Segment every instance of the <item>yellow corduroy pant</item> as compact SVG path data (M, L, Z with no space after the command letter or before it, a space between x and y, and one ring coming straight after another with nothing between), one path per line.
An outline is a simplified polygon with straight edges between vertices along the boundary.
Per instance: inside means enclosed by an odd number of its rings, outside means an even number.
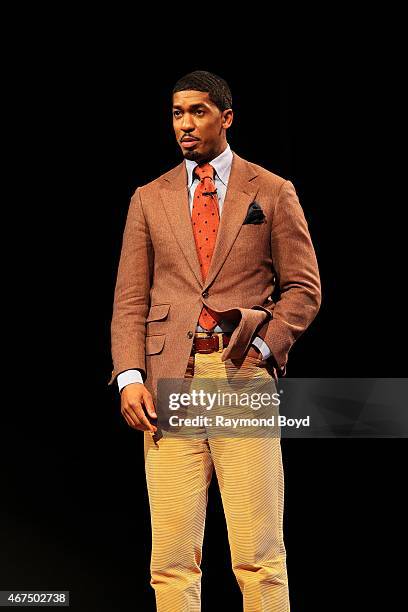
M284 480L280 441L280 436L205 436L205 432L196 437L162 437L156 442L149 433L144 432L144 458L152 527L151 585L155 592L157 612L201 612L201 563L208 491L214 468L216 473L226 519L233 571L243 596L243 608L245 612L289 612L290 608L285 548L283 534ZM185 381L189 378L196 383L200 379L222 380L233 379L236 374L246 380L248 389L263 381L275 383L261 360L247 357L239 362L228 360L221 362L222 342L220 334L220 350L209 354L196 353L194 357L194 377L187 369Z

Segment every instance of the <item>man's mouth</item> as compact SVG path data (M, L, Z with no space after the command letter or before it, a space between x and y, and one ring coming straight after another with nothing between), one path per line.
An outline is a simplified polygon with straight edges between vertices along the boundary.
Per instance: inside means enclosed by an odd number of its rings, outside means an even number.
M181 142L182 146L186 148L190 148L194 146L198 141L198 139L190 137L184 137Z

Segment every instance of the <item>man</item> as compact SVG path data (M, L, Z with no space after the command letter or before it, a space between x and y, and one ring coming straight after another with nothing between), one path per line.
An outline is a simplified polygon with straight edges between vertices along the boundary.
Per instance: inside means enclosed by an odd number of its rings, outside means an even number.
M197 436L168 438L161 430L156 411L158 381L165 379L198 379L208 376L224 381L239 372L250 382L262 378L273 382L285 374L289 349L315 318L320 306L321 292L318 266L307 223L292 183L255 164L245 160L231 150L225 136L233 121L231 92L223 78L205 71L194 71L178 81L173 90L173 128L184 159L179 165L147 184L136 189L129 206L118 271L111 328L114 367L109 385L117 379L121 393L121 412L130 427L144 431L145 466L152 522L151 584L155 591L157 611L200 610L201 571L200 566L208 487L215 468L220 488L227 523L233 570L242 593L245 611L289 611L286 553L283 541L283 477L279 437L209 437L204 427Z

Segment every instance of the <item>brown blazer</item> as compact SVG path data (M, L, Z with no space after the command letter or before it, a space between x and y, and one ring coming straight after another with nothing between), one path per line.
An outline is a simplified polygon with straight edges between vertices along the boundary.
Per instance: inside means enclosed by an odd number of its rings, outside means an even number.
M125 228L114 296L111 336L113 370L109 385L114 382L118 374L128 369L137 368L142 370L145 383L155 400L159 378L183 378L192 346L194 333L203 304L227 318L239 321L227 347L222 351L222 360L240 358L245 354L255 334L261 335L272 351L272 358L280 376L285 376L288 353L293 344L315 318L322 302L319 270L307 223L293 184L258 165L245 160L233 152L233 159L214 252L207 278L202 281L192 228L188 197L186 166L184 160L174 168L147 184L137 188L130 202ZM263 224L243 223L249 207L255 200L261 206L266 218ZM275 304L271 297L276 285L280 294Z

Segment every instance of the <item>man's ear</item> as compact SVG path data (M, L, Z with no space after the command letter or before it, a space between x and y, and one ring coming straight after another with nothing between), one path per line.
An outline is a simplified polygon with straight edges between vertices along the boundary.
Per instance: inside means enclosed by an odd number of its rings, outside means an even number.
M228 129L232 123L233 119L233 113L232 109L226 109L223 113L222 126L223 128Z

